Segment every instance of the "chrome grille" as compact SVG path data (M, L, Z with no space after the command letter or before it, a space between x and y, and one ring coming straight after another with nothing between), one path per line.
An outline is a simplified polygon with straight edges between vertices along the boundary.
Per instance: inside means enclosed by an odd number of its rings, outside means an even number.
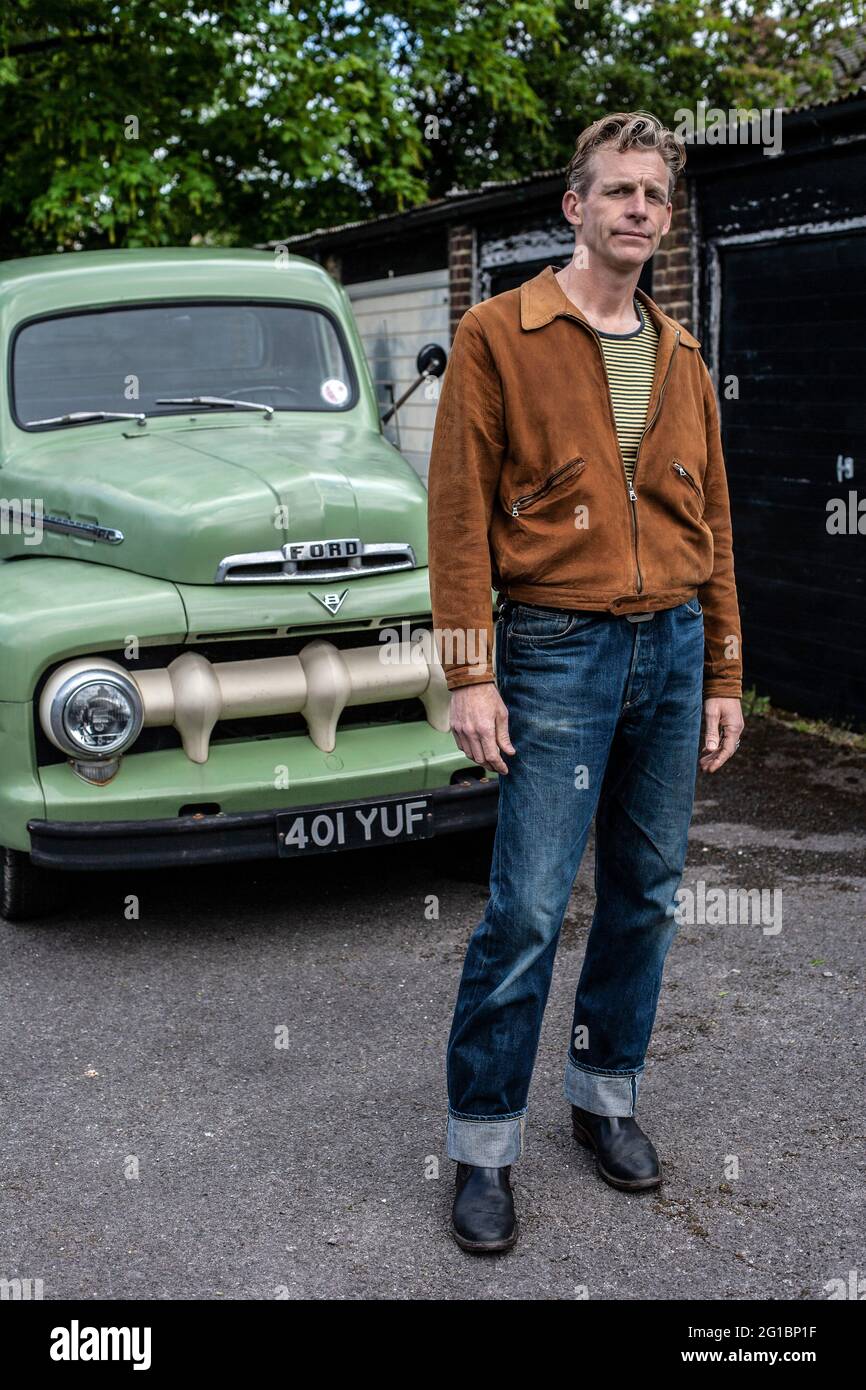
M356 537L321 541L290 542L275 550L241 553L224 557L217 567L214 583L275 583L343 580L401 570L416 568L415 552L410 544L393 542L365 543Z

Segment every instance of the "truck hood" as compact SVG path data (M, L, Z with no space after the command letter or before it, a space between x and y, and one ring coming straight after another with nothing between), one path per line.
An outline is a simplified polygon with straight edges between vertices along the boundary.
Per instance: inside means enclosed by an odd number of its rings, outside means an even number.
M4 460L0 480L3 498L20 498L25 511L39 499L43 513L96 524L123 534L118 544L43 531L41 542L28 544L25 535L3 535L2 554L62 556L89 561L186 584L213 584L219 563L228 555L275 549L288 542L344 538L412 544L419 566L427 563L426 490L414 470L379 433L331 417L297 421L277 416L268 421L246 415L228 418L173 421L157 420L144 427L111 425L85 426L32 438Z

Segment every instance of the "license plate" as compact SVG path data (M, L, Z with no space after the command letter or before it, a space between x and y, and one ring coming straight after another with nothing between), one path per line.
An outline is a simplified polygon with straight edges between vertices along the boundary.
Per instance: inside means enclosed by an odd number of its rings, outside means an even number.
M377 802L361 802L340 807L280 813L276 818L278 854L282 857L303 854L312 854L416 840L432 836L432 815L429 797L413 797Z

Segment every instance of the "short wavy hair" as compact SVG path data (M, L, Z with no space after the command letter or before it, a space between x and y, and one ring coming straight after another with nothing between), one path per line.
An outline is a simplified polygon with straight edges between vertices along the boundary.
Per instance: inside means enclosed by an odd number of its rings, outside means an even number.
M575 150L568 164L566 174L566 189L574 191L582 198L587 197L592 181L592 155L603 146L609 146L620 152L635 148L657 150L668 169L668 202L672 201L678 175L686 163L686 149L683 140L668 129L651 112L617 112L604 116L583 130L577 138Z

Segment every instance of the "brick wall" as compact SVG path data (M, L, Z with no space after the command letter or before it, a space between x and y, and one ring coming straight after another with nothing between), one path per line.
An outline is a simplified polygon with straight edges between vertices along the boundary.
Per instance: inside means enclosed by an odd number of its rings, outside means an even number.
M470 225L449 226L448 261L449 271L450 320L449 327L452 341L458 324L464 313L475 301L475 230Z
M652 297L664 312L668 313L692 332L696 332L697 306L694 301L692 249L693 245L690 197L690 186L685 179L681 179L674 194L671 228L655 255L652 265Z

